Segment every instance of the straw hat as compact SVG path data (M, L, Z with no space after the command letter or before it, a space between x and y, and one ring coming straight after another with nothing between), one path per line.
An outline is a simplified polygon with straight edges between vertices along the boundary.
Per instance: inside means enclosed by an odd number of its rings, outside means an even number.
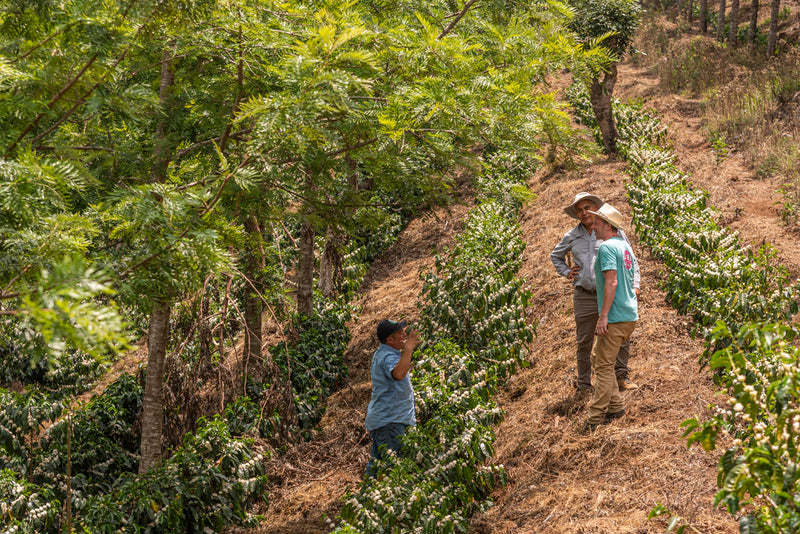
M622 215L612 206L608 204L604 204L596 211L588 211L597 216L611 225L618 230L622 229Z
M598 197L585 192L579 192L575 197L572 203L568 206L564 208L564 213L575 219L578 219L575 209L576 204L583 200L588 200L594 203L599 209L604 203L604 201Z

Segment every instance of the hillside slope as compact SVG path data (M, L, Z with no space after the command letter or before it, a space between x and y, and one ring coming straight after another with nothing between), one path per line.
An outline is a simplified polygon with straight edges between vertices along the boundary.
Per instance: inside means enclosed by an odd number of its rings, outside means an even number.
M735 532L739 530L726 513L713 510L717 457L694 447L688 450L679 425L684 419L705 413L715 394L709 373L699 372L698 357L702 352L702 341L691 339L689 322L668 307L658 286L660 265L632 239L642 270L640 320L631 342L631 377L641 388L624 394L627 414L620 420L584 437L579 432L586 418L586 404L573 398L575 350L572 291L565 279L556 274L548 257L552 248L573 223L561 210L578 191L593 192L619 209L627 217L629 209L624 196L622 163L597 163L570 175L530 184L540 198L523 212L523 227L528 243L528 263L522 271L536 295L533 317L540 322L531 357L532 367L516 376L499 402L508 414L498 430L496 461L506 466L511 484L496 494L496 507L472 521L474 533L593 532L664 532L661 521L647 521L648 512L660 502L703 532Z
M585 190L600 195L628 216L629 210L624 197L622 163L591 165L574 175L530 184L539 195L538 204L527 209L524 227L529 245L530 271L523 270L539 298L534 314L541 322L533 358L535 367L517 376L501 402L509 414L498 430L497 459L509 469L511 484L496 494L496 507L472 521L472 532L518 533L539 532L664 532L664 521L647 521L647 512L660 501L699 532L738 532L738 525L724 510L711 507L716 489L716 461L727 443L720 443L717 453L709 455L696 446L687 450L679 422L704 412L716 393L707 370L699 370L697 360L703 346L688 335L688 321L664 304L663 293L657 289L660 265L633 242L643 267L643 297L640 304L641 319L632 341L631 376L642 388L626 394L626 417L586 438L576 435L585 407L569 400L574 353L570 292L546 260L550 248L568 227L569 221L558 208L569 203L576 191ZM777 260L796 276L800 269L800 243L782 223L776 203L780 201L781 178L758 179L735 152L720 162L704 134L699 102L691 98L658 91L658 79L644 69L623 64L617 94L621 99L640 98L662 113L681 169L690 174L691 183L710 192L710 204L718 209L722 222L740 234L743 241L754 246L769 243L777 248Z
M691 324L668 306L658 287L660 264L641 248L630 231L642 268L641 319L632 340L632 378L641 388L625 394L626 416L588 436L578 434L585 420L585 405L572 397L575 347L571 288L554 272L548 253L573 223L561 210L579 190L599 194L628 217L629 209L624 194L624 164L600 159L569 174L532 177L529 186L539 197L520 214L527 245L526 262L521 272L534 293L530 319L539 325L530 356L531 366L510 380L498 400L507 417L497 429L495 462L506 465L510 484L495 493L495 507L472 520L471 533L583 533L664 532L664 521L646 519L650 510L660 502L700 532L737 533L737 523L723 510L713 508L719 452L710 455L698 447L687 448L679 424L688 417L703 416L716 397L710 374L697 365L703 343L690 337ZM271 465L270 506L260 511L267 520L255 533L327 532L324 517L336 516L344 489L358 485L368 454L368 437L362 425L369 394L368 364L376 343L372 328L381 317L402 314L415 317L415 301L421 285L417 275L419 268L432 263L432 251L450 243L468 206L456 206L451 212L413 222L390 252L371 268L365 283L364 306L347 353L351 374L346 388L331 398L320 439L297 446ZM734 154L718 163L709 143L703 138L696 100L658 93L656 80L645 71L625 64L620 71L620 98L640 97L662 112L682 168L691 174L693 183L708 190L725 223L741 233L742 240L755 244L770 242L778 247L780 261L794 273L800 272L798 242L782 225L775 205L777 181L756 179Z

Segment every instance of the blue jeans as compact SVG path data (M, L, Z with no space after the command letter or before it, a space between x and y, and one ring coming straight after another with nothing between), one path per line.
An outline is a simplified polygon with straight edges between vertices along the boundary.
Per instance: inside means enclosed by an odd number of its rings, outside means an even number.
M383 459L386 450L392 449L399 457L400 449L400 437L405 434L406 425L402 423L390 423L369 432L372 439L370 454L371 456L366 468L366 475L375 478L376 474L374 467L374 461L377 459Z

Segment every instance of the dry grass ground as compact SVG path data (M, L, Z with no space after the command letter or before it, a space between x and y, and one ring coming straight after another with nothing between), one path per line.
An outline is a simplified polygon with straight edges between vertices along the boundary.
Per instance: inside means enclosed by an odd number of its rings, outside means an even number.
M727 514L713 510L712 502L715 491L716 457L696 448L687 449L679 425L684 419L705 413L715 394L709 374L699 372L698 360L703 343L690 337L688 319L678 316L665 302L658 285L660 265L632 239L642 270L642 292L639 323L632 338L631 377L641 388L624 394L627 413L622 419L585 436L578 434L585 420L586 404L574 397L575 348L572 291L566 281L555 273L548 253L574 222L560 211L578 191L593 192L619 209L627 217L629 210L624 197L623 164L599 162L576 173L530 184L539 195L537 202L524 210L520 221L528 243L527 262L521 274L531 283L535 295L534 314L539 323L529 368L515 377L499 400L508 415L498 429L495 460L508 468L510 484L495 495L497 505L487 513L473 519L472 533L585 533L662 532L663 523L646 519L649 512L659 501L703 532L736 532L736 527Z

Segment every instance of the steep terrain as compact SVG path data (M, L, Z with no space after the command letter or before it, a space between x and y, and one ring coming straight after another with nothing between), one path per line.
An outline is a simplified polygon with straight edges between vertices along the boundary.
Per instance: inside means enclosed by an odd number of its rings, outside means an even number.
M530 532L663 532L662 522L646 520L649 512L659 502L703 532L736 532L736 526L724 512L714 511L711 505L715 491L716 457L696 448L687 449L679 425L684 419L705 413L715 394L709 374L699 372L698 360L703 344L689 336L690 324L667 305L658 286L660 265L632 241L642 268L642 293L639 324L632 338L631 377L641 388L625 393L626 416L586 437L579 434L586 417L585 403L572 397L575 347L571 299L573 294L566 281L556 274L549 260L549 252L573 222L561 210L579 190L595 193L627 215L628 209L623 190L623 164L600 162L567 176L530 183L540 198L523 213L523 229L528 239L528 264L523 273L532 285L536 298L533 314L539 325L531 357L531 368L517 375L500 401L508 416L498 429L496 460L509 470L510 485L496 494L496 507L473 521L473 532L525 533Z
M585 420L585 404L572 397L575 347L571 292L566 280L556 274L548 257L552 248L573 223L561 210L579 190L597 194L629 216L624 194L625 164L600 158L574 172L530 177L530 187L538 196L520 215L528 248L522 273L534 294L530 318L539 329L529 357L530 365L507 384L498 400L507 417L497 429L495 462L506 465L510 484L494 493L495 507L472 519L471 533L585 533L664 532L664 520L647 520L648 512L660 502L698 532L737 533L737 523L725 510L713 508L719 452L709 454L696 446L688 449L679 424L687 418L704 415L718 394L707 371L697 365L703 343L690 337L691 324L667 305L658 286L661 267L629 232L642 267L641 319L632 340L631 377L641 388L625 394L626 416L588 436L578 433ZM418 269L432 264L432 252L450 243L468 206L457 206L448 213L414 221L391 250L371 268L365 283L364 306L347 353L351 371L347 387L330 399L321 439L298 446L272 465L269 506L259 511L267 517L258 533L327 532L324 517L336 516L340 496L359 482L368 454L368 437L362 425L369 394L368 362L376 345L373 327L382 316L416 316L415 301L420 289ZM657 79L644 68L622 65L618 94L623 99L636 97L662 112L681 168L691 175L692 183L710 192L710 203L719 209L723 222L740 233L743 240L756 246L766 242L778 247L778 260L793 273L800 272L800 247L794 235L783 226L777 208L779 179L758 180L734 152L720 162L703 133L699 101L659 91Z

